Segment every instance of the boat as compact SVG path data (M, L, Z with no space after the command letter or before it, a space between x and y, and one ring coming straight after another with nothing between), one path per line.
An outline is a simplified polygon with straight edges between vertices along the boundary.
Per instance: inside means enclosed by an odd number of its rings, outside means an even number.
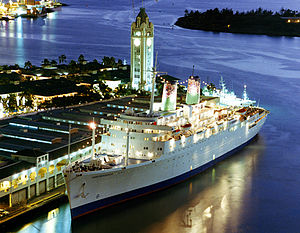
M16 18L14 16L8 15L3 15L1 19L3 20L10 21L8 20L13 20Z
M175 89L175 107L170 105L173 101L163 99L158 111L153 111L153 98L151 98L150 109L141 114L129 109L115 119L106 119L102 118L98 127L104 127L101 137L99 157L95 152L93 139L93 148L90 157L82 160L70 163L63 171L70 205L72 220L103 208L107 207L163 189L183 181L209 168L248 144L258 133L265 122L269 111L257 106L231 106L220 104L215 100L219 97L206 98L201 100L197 98L194 104L180 103L176 103L176 86ZM166 84L163 91L167 93L169 89L168 85L176 85L178 84ZM174 98L174 93L167 95L163 95L163 98ZM114 158L118 158L116 162L111 162Z

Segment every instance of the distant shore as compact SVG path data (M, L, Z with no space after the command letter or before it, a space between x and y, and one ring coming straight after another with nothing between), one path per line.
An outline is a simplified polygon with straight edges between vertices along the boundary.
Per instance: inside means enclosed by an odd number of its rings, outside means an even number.
M246 12L235 12L231 9L225 9L219 10L217 7L216 9L203 12L195 11L185 11L184 17L179 17L175 24L175 25L189 29L219 32L251 34L277 36L293 36L300 37L300 14L299 12L286 9L281 9L280 12L273 12L259 8L259 9Z

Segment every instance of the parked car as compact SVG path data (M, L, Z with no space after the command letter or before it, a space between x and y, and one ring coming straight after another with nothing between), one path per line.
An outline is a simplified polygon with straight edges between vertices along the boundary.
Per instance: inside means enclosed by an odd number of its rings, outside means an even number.
M0 217L3 217L9 214L9 212L3 209L0 209Z

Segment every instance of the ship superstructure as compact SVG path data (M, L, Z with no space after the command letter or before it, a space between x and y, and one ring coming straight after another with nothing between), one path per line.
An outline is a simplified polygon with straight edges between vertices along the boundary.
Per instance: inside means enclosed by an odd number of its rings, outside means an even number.
M219 97L220 99L220 103L221 105L246 106L250 106L255 105L256 101L254 100L250 100L249 98L246 90L247 86L245 84L244 86L243 95L242 93L242 98L237 97L234 91L229 91L226 86L226 84L222 76L221 76L219 84L219 89L213 88L215 89L209 89L205 86L203 89L203 95L208 96L215 97Z

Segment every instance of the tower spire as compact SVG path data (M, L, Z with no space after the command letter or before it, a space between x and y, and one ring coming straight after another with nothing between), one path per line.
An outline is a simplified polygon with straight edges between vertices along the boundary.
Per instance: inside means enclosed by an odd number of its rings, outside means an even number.
M154 28L153 24L149 20L149 18L144 8L140 8L140 10L136 18L135 22L132 23L131 28L131 87L134 89L138 89L142 90L151 91L152 87L152 72L154 56L153 57L154 49Z

